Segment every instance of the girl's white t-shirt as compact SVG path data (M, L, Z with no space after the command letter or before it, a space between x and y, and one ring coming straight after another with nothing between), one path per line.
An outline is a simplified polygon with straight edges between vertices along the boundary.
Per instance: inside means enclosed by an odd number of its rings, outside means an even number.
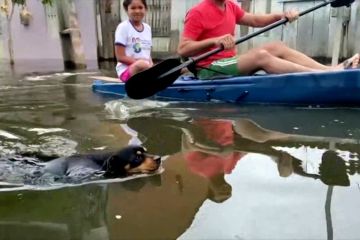
M141 31L136 30L135 28L129 20L127 20L120 23L117 27L115 33L115 45L121 45L125 47L125 52L126 56L132 57L136 59L148 59L150 62L151 56L152 38L151 27L147 24L143 22L143 30ZM116 70L118 77L127 69L128 65L118 62L116 66Z

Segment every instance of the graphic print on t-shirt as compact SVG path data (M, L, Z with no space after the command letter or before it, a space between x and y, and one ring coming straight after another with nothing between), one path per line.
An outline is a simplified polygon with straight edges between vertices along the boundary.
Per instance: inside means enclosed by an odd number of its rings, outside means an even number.
M135 53L140 53L142 49L141 46L141 39L139 38L132 38L133 48Z

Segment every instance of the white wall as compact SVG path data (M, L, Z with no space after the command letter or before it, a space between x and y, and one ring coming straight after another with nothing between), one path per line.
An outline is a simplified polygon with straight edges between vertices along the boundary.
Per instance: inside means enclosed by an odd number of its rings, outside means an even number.
M85 54L85 58L88 60L97 60L97 40L96 31L95 0L75 0L76 7L82 39L83 39L83 43Z
M15 59L62 59L62 53L58 26L57 13L56 9L49 7L44 8L40 0L27 0L28 7L33 16L30 26L26 27L20 24L19 11L19 7L16 7L13 18L12 25ZM300 19L299 23L288 26L284 32L281 27L246 42L238 46L241 51L245 51L248 49L266 42L283 39L291 46L309 53L318 51L331 57L332 41L331 35L334 30L332 27L328 27L329 34L325 39L312 36L311 43L303 45L302 41L307 38L297 39L299 34L312 16L316 16L318 20L320 16L329 16L329 10L320 9L307 17L305 16ZM94 5L94 0L75 0L78 17L85 52L85 56L88 61L97 59L96 21ZM181 34L183 28L183 21L187 10L202 0L172 0L171 27L172 31L179 30ZM360 31L358 24L360 17L360 2L356 1L352 6L352 10L349 34L348 54L351 55L356 52L360 52L360 46L357 41L360 37ZM287 1L284 6L281 0L275 0L271 2L271 12L282 12L284 7L299 6L300 10L306 9L315 2ZM8 58L8 54L5 17L3 13L0 13L0 59ZM259 13L264 12L266 0L253 0L251 11ZM163 39L158 39L159 48L170 44L162 44ZM122 20L126 19L126 14L122 9L121 14ZM123 0L115 0L121 4ZM165 52L168 49L158 49ZM330 42L324 44L325 40Z
M62 60L62 52L59 32L58 17L56 5L51 7L49 6L44 7L40 0L27 0L28 9L32 14L32 19L29 26L23 26L20 22L19 12L20 8L16 6L12 21L12 29L15 61L18 60L39 59L51 59ZM76 0L76 6L78 17L85 53L86 59L90 61L97 59L95 17L94 0ZM5 18L3 14L0 14L0 24L1 28L0 39L0 59L4 58L9 59L7 41L7 32L5 26Z
M20 9L18 5L15 5L15 9L11 24L12 24L12 31L14 51L14 55L15 61L18 59L57 59L62 58L61 46L60 42L59 35L50 35L48 29L46 25L46 14L43 6L40 1L35 0L27 1L28 9L32 14L32 19L29 26L24 26L20 23L19 12Z

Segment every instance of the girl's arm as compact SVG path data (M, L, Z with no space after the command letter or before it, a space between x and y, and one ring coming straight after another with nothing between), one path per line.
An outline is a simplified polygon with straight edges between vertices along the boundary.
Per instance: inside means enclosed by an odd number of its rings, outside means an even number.
M121 45L115 45L115 54L118 62L120 62L127 65L131 65L132 64L138 60L141 60L132 57L126 56L125 51L125 47ZM147 60L152 67L153 63L153 62L151 58L149 59L144 59L142 60Z
M125 47L121 45L115 45L115 54L118 62L120 62L127 65L130 65L136 61L136 59L132 57L126 56L125 51Z

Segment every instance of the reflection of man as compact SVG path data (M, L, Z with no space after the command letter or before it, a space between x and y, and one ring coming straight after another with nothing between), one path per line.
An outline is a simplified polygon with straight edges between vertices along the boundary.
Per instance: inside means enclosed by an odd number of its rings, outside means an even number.
M161 155L174 155L175 153L182 152L184 157L187 168L192 172L206 180L208 184L208 198L216 202L221 202L227 199L231 196L231 186L224 180L224 174L230 174L237 162L242 157L242 153L230 151L226 153L222 150L233 145L233 133L231 121L219 120L196 120L191 123L168 119L157 119L144 117L142 118L136 118L128 120L128 127L137 132L136 138L146 140L142 143L150 152ZM194 136L200 145L191 143ZM177 180L181 183L181 177ZM132 132L131 136L136 136Z
M209 180L209 189L208 198L216 202L222 202L228 199L231 195L231 186L224 180L224 174L230 174L238 162L245 154L233 151L222 153L206 152L206 148L198 149L194 148L187 138L188 137L184 137L182 147L185 152L184 156L188 166L191 171ZM228 147L234 145L234 134L232 122L224 120L215 120L203 119L194 121L193 124L202 129L208 140L210 140L217 144L219 149Z
M288 145L292 143L311 143L315 144L328 141L327 137L315 137L300 135L289 134L265 129L255 123L249 119L237 119L237 121L209 119L195 119L191 123L169 119L138 118L128 121L129 126L138 132L140 138L147 139L144 143L146 147L150 147L151 151L158 154L173 154L177 152L182 152L188 168L193 172L207 180L209 184L209 194L208 198L216 202L220 202L225 200L231 196L231 186L227 184L224 178L225 174L230 174L240 159L248 152L261 153L270 156L277 164L279 175L283 177L287 177L294 173L303 176L319 179L326 183L325 177L328 170L317 173L308 172L303 168L301 160L280 149L273 147ZM329 158L330 154L324 154L323 158L323 165L335 161L324 160ZM160 134L158 133L171 132L170 137L166 134ZM152 129L145 126L153 126Z
M287 134L280 132L272 131L261 127L249 119L238 119L237 121L213 120L196 120L193 123L203 129L207 139L213 140L218 146L204 142L194 134L186 133L184 134L188 140L182 144L186 159L191 170L210 180L217 175L217 182L219 182L219 176L225 174L229 174L235 166L238 161L248 152L260 153L268 155L277 163L279 175L283 177L287 177L294 173L306 177L317 179L328 185L335 185L348 186L350 183L347 173L347 169L354 171L353 168L347 167L344 160L336 152L328 150L321 154L318 171L314 172L309 172L304 165L303 161L278 148L273 146L288 145L292 143L311 143L313 144L322 143L328 139L321 137L314 137L302 135ZM341 139L352 143L351 139ZM211 180L209 186L214 186Z

